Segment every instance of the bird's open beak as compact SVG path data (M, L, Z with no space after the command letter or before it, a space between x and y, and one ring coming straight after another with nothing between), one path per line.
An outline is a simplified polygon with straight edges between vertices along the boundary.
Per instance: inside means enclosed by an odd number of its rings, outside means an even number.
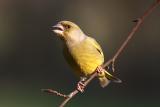
M52 25L53 29L52 31L57 34L59 35L63 35L64 29L63 25L59 24L53 26Z

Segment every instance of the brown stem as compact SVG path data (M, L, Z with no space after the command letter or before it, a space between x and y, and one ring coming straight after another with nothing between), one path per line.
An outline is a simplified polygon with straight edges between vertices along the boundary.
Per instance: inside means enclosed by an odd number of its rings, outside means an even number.
M136 24L132 29L128 36L121 46L113 57L113 58L108 61L104 64L103 63L103 67L104 67L108 66L112 61L114 63L117 58L122 52L127 45L128 43L136 32L140 27L143 23L145 18L151 13L152 13L153 10L160 4L160 0L158 0L154 3L152 3L154 4L150 6L141 17L133 21L137 23Z
M127 45L128 43L136 32L140 27L143 23L145 18L152 13L153 10L160 4L160 0L156 0L156 2L147 9L143 15L139 18L133 21L136 22L135 26L133 27L131 31L128 35L128 36L121 46L118 50L113 57L104 64L101 66L104 68L108 66L112 63L114 64L114 63L117 58L122 52ZM47 90L42 90L46 92L48 91L48 93L56 94L57 96L61 96L65 98L64 100L59 107L64 107L67 103L69 101L76 95L80 92L76 89L73 91L68 95L62 94L56 91L49 89ZM97 75L97 72L95 71L88 80L87 79L84 84L85 88Z
M69 100L73 98L76 94L78 94L79 91L77 89L73 91L68 95L68 98L67 98L63 101L59 107L64 107Z
M49 94L56 94L58 96L66 98L69 97L67 95L59 93L59 92L52 89L42 89L40 90Z
M67 102L77 94L78 94L79 91L76 89L75 90L71 92L68 96L68 98L67 98L63 101L59 107L64 107ZM85 87L97 76L97 72L94 72L91 76L90 78L85 81L84 86Z

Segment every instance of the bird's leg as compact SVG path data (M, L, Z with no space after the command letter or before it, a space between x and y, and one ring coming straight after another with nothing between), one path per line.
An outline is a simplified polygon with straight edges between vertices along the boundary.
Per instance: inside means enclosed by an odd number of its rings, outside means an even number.
M104 70L105 72L104 68L103 68L100 66L99 65L96 69L97 73L99 74L103 74Z
M77 90L81 92L82 94L84 92L84 88L85 88L84 82L85 82L87 78L85 77L80 77L80 80L77 84Z

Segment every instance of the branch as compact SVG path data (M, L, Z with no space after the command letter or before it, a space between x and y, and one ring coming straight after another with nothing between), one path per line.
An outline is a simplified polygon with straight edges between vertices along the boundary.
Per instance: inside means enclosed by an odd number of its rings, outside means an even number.
M104 68L108 66L112 63L112 69L114 72L114 64L119 55L120 55L129 42L136 32L140 27L143 23L145 18L152 13L155 8L160 4L160 0L156 0L156 2L151 5L144 13L142 16L132 22L136 22L135 26L133 27L131 31L128 35L128 36L121 46L118 50L113 57L104 64L103 63L102 68ZM69 101L76 95L80 92L76 89L72 91L69 95L62 94L58 92L51 89L42 89L43 92L46 92L50 94L57 94L55 95L60 96L65 98L64 100L59 107L64 107L67 103ZM84 87L85 87L97 76L97 72L95 69L95 72L91 75L89 79L84 82Z
M122 52L127 45L128 43L134 35L136 32L140 27L143 23L145 18L152 13L153 10L160 4L160 0L156 0L156 2L149 7L141 17L135 20L132 21L137 23L136 24L132 29L128 36L121 46L113 57L113 58L106 62L103 66L104 67L108 66L112 61L114 63L117 58Z

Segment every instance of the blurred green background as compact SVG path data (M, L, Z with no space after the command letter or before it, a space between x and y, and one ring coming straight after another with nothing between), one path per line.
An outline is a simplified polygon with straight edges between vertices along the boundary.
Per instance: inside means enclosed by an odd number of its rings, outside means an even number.
M1 0L0 3L0 107L57 107L63 99L56 96L50 96L40 91L43 88L53 88L62 92L68 93L75 88L75 85L78 80L72 73L70 68L65 61L62 54L61 42L51 30L51 26L62 20L69 20L78 24L86 34L90 35L95 38L102 45L104 52L106 61L111 58L127 36L129 32L134 25L132 21L144 13L144 12L155 0L78 0ZM111 83L107 88L103 89L99 86L97 80L94 80L88 87L84 94L80 94L73 99L66 107L143 107L141 106L150 107L160 107L160 49L160 7L158 7L146 20L129 44L123 53L121 54L116 63L116 75L123 80L123 84L117 84Z

